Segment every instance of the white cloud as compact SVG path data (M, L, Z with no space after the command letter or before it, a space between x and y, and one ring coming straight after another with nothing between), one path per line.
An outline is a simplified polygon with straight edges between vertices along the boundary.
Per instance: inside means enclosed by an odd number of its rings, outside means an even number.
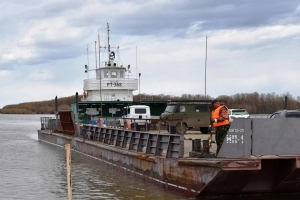
M31 1L19 3L15 1L0 4L3 10L0 20L1 24L0 33L0 90L0 107L7 104L52 99L56 96L69 96L82 91L84 75L84 66L87 62L86 47L89 46L89 64L91 68L95 67L94 43L97 39L97 31L100 30L101 46L105 46L106 32L106 23L110 22L111 45L120 46L120 57L123 65L131 65L133 79L140 71L141 75L141 92L149 94L169 94L173 95L190 94L204 94L205 86L205 39L207 32L208 40L207 82L207 94L214 97L221 95L229 95L244 92L274 92L278 94L289 92L293 95L297 96L300 89L297 83L297 74L300 74L298 63L300 63L298 39L300 34L299 16L299 2L295 1L284 2L276 1L271 5L263 2L258 10L255 2L243 1L228 1L224 2L216 1L162 1L158 0L141 2L137 1L110 1L100 2L96 1L84 2L75 0L70 3L58 1L45 1L35 4ZM136 69L136 58L138 63L138 69Z
M72 27L68 24L68 20L65 18L57 17L59 18L53 18L41 21L37 21L34 26L33 26L27 30L27 33L20 39L19 44L22 46L28 46L35 45L38 43L42 41L52 42L53 41L58 42L56 41L70 40L75 39L79 37L82 31L81 29L76 27Z
M2 70L4 71L0 71L0 77L1 79L8 78L9 78L9 77L11 74L11 72L6 70Z
M47 81L53 79L53 75L52 72L51 72L48 70L36 70L32 72L29 75L29 79L34 80L42 80Z
M208 32L208 37L213 38L210 42L214 45L220 45L230 47L239 45L244 46L250 46L262 43L271 42L267 45L272 45L275 40L284 38L295 37L300 34L300 25L285 25L287 26L279 25L273 26L261 27L249 29L243 29L239 30L239 29L228 30L212 31Z

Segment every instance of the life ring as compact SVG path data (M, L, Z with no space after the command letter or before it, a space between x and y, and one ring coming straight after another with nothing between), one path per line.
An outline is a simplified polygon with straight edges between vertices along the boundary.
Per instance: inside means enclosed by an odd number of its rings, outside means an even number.
M87 98L88 96L88 92L86 91L85 90L83 94L84 98Z

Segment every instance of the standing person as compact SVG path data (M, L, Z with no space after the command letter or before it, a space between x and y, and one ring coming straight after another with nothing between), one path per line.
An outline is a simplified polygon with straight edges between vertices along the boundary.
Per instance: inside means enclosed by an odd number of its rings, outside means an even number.
M98 126L102 126L103 124L103 120L101 116L98 121Z
M217 149L216 154L217 156L219 152L225 138L230 126L229 123L229 119L228 108L224 105L220 105L220 104L219 100L215 99L211 102L212 104L211 122L212 126L215 127L216 131L216 137Z

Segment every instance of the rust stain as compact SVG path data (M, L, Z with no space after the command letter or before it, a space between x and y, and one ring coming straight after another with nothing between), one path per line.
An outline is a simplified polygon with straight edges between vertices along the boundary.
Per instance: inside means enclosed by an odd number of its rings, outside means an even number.
M145 160L149 158L149 155L138 154L137 157L138 159Z
M259 162L251 161L232 161L228 162L222 162L221 165L222 168L242 168L246 167L247 169L247 167L251 168L253 167L257 167L259 166Z
M180 182L191 184L193 181L192 182L193 178L193 174L191 170L187 170L183 169L180 174L179 172L178 175L179 180L180 178Z

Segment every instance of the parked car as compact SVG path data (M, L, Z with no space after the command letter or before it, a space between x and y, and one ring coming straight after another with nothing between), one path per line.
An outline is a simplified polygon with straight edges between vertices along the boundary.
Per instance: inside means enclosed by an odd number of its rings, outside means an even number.
M230 123L234 120L232 119L239 118L250 118L250 116L246 109L245 109L239 108L241 109L228 109L229 115L229 121Z
M300 110L279 110L277 111L270 116L270 118L300 118Z

